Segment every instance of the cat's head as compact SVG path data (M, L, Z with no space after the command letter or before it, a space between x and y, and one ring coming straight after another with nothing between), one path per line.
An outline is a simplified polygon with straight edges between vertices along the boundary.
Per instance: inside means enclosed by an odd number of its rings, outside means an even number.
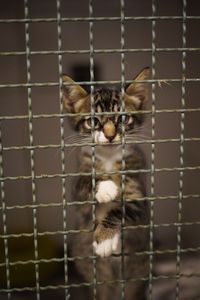
M72 114L72 121L75 129L81 133L91 135L92 129L94 127L94 136L95 142L101 144L101 143L108 144L114 142L120 142L123 130L122 125L125 129L125 134L129 135L134 133L134 130L140 126L143 120L143 114L139 112L144 109L147 99L147 89L146 85L143 81L149 78L150 68L145 68L134 78L132 83L125 88L124 99L122 97L121 91L113 90L105 88L95 91L93 95L94 106L96 114L93 118L93 122L90 115L91 111L91 95L82 87L76 83L69 77L65 75L63 77L63 97L64 105L68 113ZM122 111L122 101L124 101L124 111Z

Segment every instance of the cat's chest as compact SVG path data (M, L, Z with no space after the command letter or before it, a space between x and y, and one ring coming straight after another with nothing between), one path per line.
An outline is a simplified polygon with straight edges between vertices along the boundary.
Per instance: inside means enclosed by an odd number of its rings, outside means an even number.
M119 170L121 170L122 166L122 163L123 159L126 163L127 162L127 158L132 150L128 148L126 150L124 154L121 147L119 147L116 149L113 147L108 147L104 148L103 146L101 147L96 147L95 151L95 167L97 171L104 172L113 172ZM84 152L85 155L83 155L82 160L82 165L85 166L84 169L91 169L92 161L93 161L92 156L94 153L92 153L91 149L85 149Z
M120 153L116 153L112 154L112 152L109 158L109 156L105 156L99 155L97 153L97 164L98 164L97 168L102 171L109 172L119 170L121 168L122 154L122 153L118 152Z

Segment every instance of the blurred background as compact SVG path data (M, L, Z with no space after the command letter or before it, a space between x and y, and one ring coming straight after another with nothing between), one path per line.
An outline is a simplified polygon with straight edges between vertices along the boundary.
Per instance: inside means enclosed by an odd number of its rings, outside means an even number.
M64 285L63 262L63 229L73 229L77 207L68 206L63 222L63 187L61 177L55 174L62 174L61 151L59 146L61 142L60 117L59 73L57 12L56 0L28 0L29 32L30 68L32 127L33 140L30 142L30 131L28 97L29 90L23 84L27 83L27 72L25 23L20 20L25 18L24 1L18 0L7 1L1 0L0 19L0 118L1 146L0 151L1 177L6 179L1 181L0 228L0 299L7 299L8 277L10 277L10 289L21 288L21 292L12 291L10 299L20 299L28 295L29 299L36 299L36 292L22 291L25 286L35 287L35 263L10 263L8 276L8 266L9 262L34 261L35 257L33 232L38 235L38 259L44 259L39 265L40 286ZM163 275L176 274L177 239L178 205L180 193L180 155L181 113L182 85L181 78L186 77L185 108L189 110L184 113L183 174L181 221L183 225L180 232L181 260L181 272L188 275L180 279L182 289L179 299L200 299L199 282L200 265L198 253L200 246L199 232L200 228L200 106L199 102L200 86L200 2L193 0L187 1L186 38L186 71L182 73L182 49L183 43L182 16L183 6L180 0L169 1L157 0L155 4L155 16L164 17L156 19L155 28L155 78L159 80L155 88L155 107L158 111L155 115L155 138L162 141L155 144L155 165L156 171L154 175L154 225L154 251L173 250L167 254L154 254L153 259L156 274ZM94 58L95 81L116 82L121 81L121 55L115 51L121 47L121 36L120 19L115 20L94 20L93 25L93 43L95 51ZM62 73L67 74L77 81L88 81L90 66L89 43L89 22L81 20L62 20L61 27ZM143 67L152 66L152 19L132 19L125 21L125 71L125 80L131 80ZM61 1L61 18L87 18L89 14L89 1ZM125 17L152 17L152 2L143 0L125 0ZM93 17L120 17L120 0L103 1L93 0ZM153 281L153 299L174 299L176 280L163 279ZM65 172L78 172L78 167L76 161L77 149L65 148ZM44 289L41 293L41 298L56 299L64 299L64 288L49 291ZM147 159L147 168L151 169L151 143L141 144ZM64 133L66 144L73 140L69 138L73 133L66 117L64 123ZM71 177L66 177L65 199L70 202L70 188L73 184ZM147 118L144 135L151 140L151 113ZM146 173L147 196L151 196L151 175ZM31 170L32 153L28 147L31 142L34 147L34 166ZM33 170L36 177L34 187L31 178ZM76 288L76 299L83 299ZM150 96L148 106L150 110L152 104ZM36 210L31 204L38 204ZM105 49L113 50L105 54ZM35 188L35 199L32 192Z

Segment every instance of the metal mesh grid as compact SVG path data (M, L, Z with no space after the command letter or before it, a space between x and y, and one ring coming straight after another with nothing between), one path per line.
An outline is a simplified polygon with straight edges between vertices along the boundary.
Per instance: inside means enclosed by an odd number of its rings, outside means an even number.
M66 172L65 149L73 147L82 147L84 143L77 143L69 144L65 142L64 118L72 114L65 113L63 108L61 87L62 83L63 64L62 59L64 54L89 54L90 66L90 81L80 81L79 84L89 85L93 95L95 85L120 84L123 95L125 83L132 82L125 79L125 54L130 53L137 53L146 52L151 54L152 78L147 81L151 84L152 107L142 112L151 117L151 138L135 141L134 143L151 146L151 166L138 171L150 175L150 192L148 196L137 200L142 201L146 198L150 204L150 211L151 219L149 225L140 226L150 228L150 241L149 250L145 253L149 255L150 269L149 277L140 279L149 282L148 295L149 299L153 299L154 281L161 279L176 279L175 299L180 299L180 278L199 277L200 274L195 273L185 274L181 272L181 253L199 253L200 247L181 247L182 228L200 224L200 220L183 221L182 217L183 199L199 199L200 193L184 194L184 171L200 171L200 165L186 166L184 159L184 147L186 143L199 143L200 137L189 136L185 137L185 114L200 112L200 107L190 108L186 107L185 99L186 95L186 84L192 82L199 83L200 77L186 78L186 53L199 52L200 47L187 47L186 38L186 20L199 20L200 16L187 16L187 0L182 0L182 16L156 16L157 1L152 0L152 16L126 16L124 9L127 1L120 0L120 17L93 17L93 0L88 1L88 17L62 17L61 0L56 0L56 18L30 18L29 13L29 0L24 0L24 18L18 19L0 19L0 24L20 23L24 24L25 44L25 51L0 51L0 56L4 57L17 56L26 56L26 73L27 77L25 83L0 83L0 89L25 88L27 92L28 109L27 114L11 115L1 115L0 142L1 201L2 231L0 238L3 242L4 254L4 261L0 261L0 267L5 270L6 286L0 288L0 294L6 295L8 299L12 299L15 292L34 291L36 299L40 299L43 291L48 290L52 291L61 289L65 291L65 299L69 298L70 294L69 289L72 287L77 288L81 286L92 286L94 299L98 299L96 286L104 283L98 282L96 276L96 258L94 254L90 257L93 261L93 282L89 283L84 282L80 284L69 284L68 271L68 262L78 259L84 259L84 257L68 257L68 235L88 231L84 230L67 229L67 209L71 206L89 203L93 206L93 219L95 223L95 176L105 174L95 171L95 143L90 143L93 150L92 156L93 162L91 173ZM57 23L57 49L48 51L32 51L30 47L30 24L40 22ZM69 22L87 22L89 26L89 49L83 50L70 50L62 48L62 23ZM32 88L37 87L44 87L55 86L59 89L60 112L49 114L34 114L32 107ZM58 62L59 82L32 82L31 77L31 57L37 55L52 55L56 55ZM120 41L121 47L117 49L94 49L94 34L93 30L94 22L103 22L101 21L120 22ZM125 21L135 21L151 21L152 43L151 48L125 48ZM166 48L156 47L156 25L158 20L180 20L182 24L182 47ZM120 80L95 81L94 74L95 54L103 54L120 54L121 74ZM175 52L182 54L182 78L156 78L156 53ZM60 126L60 144L34 144L33 121L41 119L58 119ZM2 137L2 122L13 120L28 120L29 141L28 145L17 145L5 146ZM92 176L93 200L84 202L68 201L66 191L66 178L81 176ZM6 152L25 150L30 152L30 163L31 171L29 175L10 176L7 171L5 176L4 157ZM177 108L159 109L156 104L156 86L166 83L181 83L181 106ZM38 175L35 171L36 156L35 151L39 149L59 149L61 154L61 172L52 174L42 172ZM22 180L31 181L32 197L32 203L27 203L23 205L11 205L7 204L5 189L5 183L9 181L18 182ZM61 179L62 202L38 203L36 189L36 181L39 180L57 178ZM163 114L178 114L180 118L180 138L156 138L156 116ZM178 167L155 167L156 144L178 143L180 151L180 162ZM38 231L38 208L55 208L61 207L63 213L62 230L52 231ZM13 233L8 231L7 220L8 211L14 211L28 209L32 210L33 226L32 232L23 232ZM38 252L38 238L46 236L56 236L60 235L63 239L64 257L41 258ZM9 239L16 239L23 237L33 238L34 259L10 260ZM177 195L168 194L158 196L155 192L155 176L160 174L167 171L170 175L177 171L179 175L179 189ZM166 201L170 199L178 202L177 221L157 224L154 219L154 209L155 201ZM46 265L52 262L58 262L63 264L64 272L64 284L41 284L40 275L40 264L45 263ZM11 269L20 265L30 265L34 265L35 282L34 286L27 286L17 287L12 285ZM172 227L177 228L176 248L154 249L154 229L159 228L169 228ZM176 275L154 275L153 271L155 255L166 254L176 254ZM121 266L121 299L125 299L124 288L125 281L123 277L123 257L126 253L122 253ZM126 171L122 166L120 173L122 177L122 203L126 200L123 196L125 173L139 172L131 170ZM123 133L122 146L122 153L127 142ZM94 106L92 100L91 115L94 116ZM122 230L122 246L123 244L123 228ZM144 253L134 253L139 256ZM122 165L126 164L123 159ZM115 172L106 172L112 174Z

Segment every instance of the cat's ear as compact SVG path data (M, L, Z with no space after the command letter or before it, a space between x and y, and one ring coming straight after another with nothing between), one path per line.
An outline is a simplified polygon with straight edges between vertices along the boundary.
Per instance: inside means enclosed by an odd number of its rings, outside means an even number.
M137 109L141 108L145 105L146 99L147 101L148 91L147 85L145 82L141 82L148 79L150 75L150 68L148 67L146 67L134 78L132 83L128 85L128 86L125 91L125 98L126 100L130 105L132 101L132 103L136 108Z
M63 80L63 87L62 85L63 93L63 99L64 105L66 109L69 113L77 113L81 111L81 108L84 104L88 95L88 93L79 85L69 77L65 75L64 74L62 78Z

